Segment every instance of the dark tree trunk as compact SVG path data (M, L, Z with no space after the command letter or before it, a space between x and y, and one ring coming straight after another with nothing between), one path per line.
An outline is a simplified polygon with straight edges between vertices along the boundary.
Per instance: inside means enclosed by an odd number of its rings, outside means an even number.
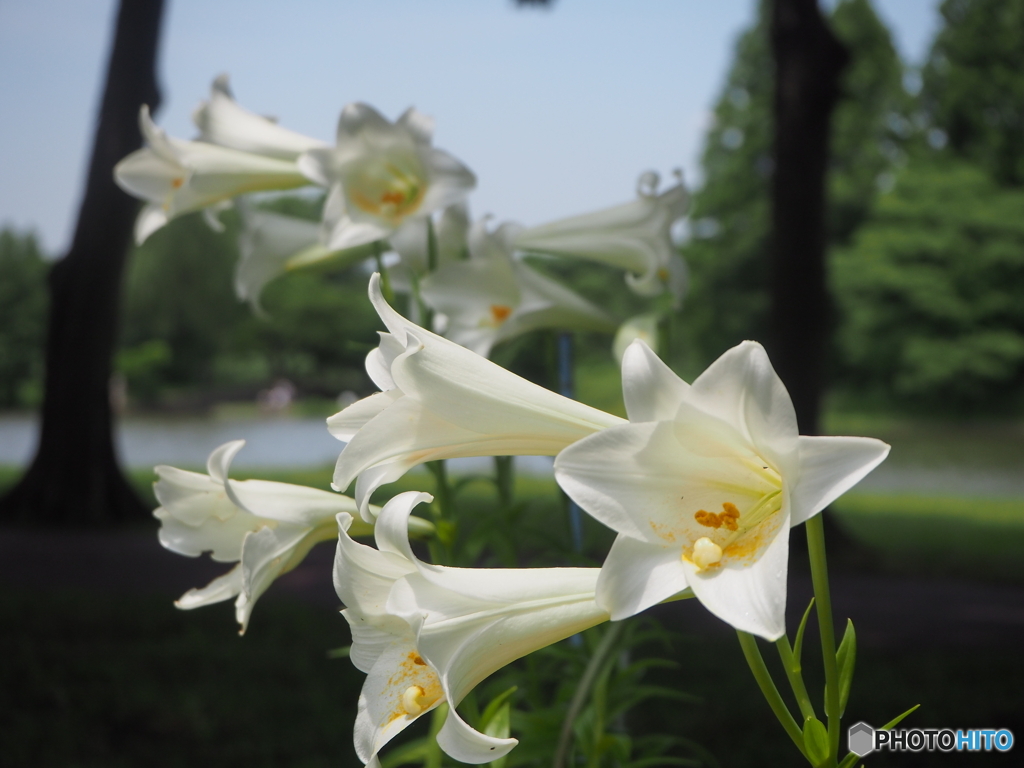
M825 273L825 228L826 182L831 114L839 96L839 77L849 58L847 51L826 25L815 0L774 0L772 8L771 39L775 63L774 115L775 119L774 171L772 187L773 262L771 266L772 320L771 354L774 365L793 398L802 434L819 434L818 416L823 379L823 362L828 313Z
M145 517L147 510L125 480L117 462L113 440L109 384L117 333L122 274L139 204L115 185L112 168L121 159L142 145L137 116L142 103L154 108L160 103L154 69L164 0L121 0L85 191L70 252L53 266L49 276L50 306L46 353L45 391L39 447L29 471L0 503L0 513L5 521L25 524L96 526Z
M772 0L771 41L775 65L774 119L775 123L774 168L772 183L771 354L773 364L793 399L801 434L815 435L820 433L819 413L823 383L824 358L830 317L825 264L826 240L825 215L831 117L840 94L840 76L849 59L848 51L827 26L815 0ZM832 515L822 517L833 563L857 567L871 564L871 556L836 525ZM803 536L792 538L795 567L806 568L807 546Z

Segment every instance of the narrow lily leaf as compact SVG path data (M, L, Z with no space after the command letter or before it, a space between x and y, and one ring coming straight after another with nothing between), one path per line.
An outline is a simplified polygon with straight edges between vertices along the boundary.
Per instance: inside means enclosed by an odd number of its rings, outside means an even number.
M803 739L806 753L808 758L815 767L823 766L827 762L829 755L829 738L827 729L821 721L813 717L809 717L805 722L803 730Z
M837 768L853 768L859 758L859 756L851 752L839 763Z
M896 726L904 719L920 707L922 705L918 704L912 707L905 712L895 718L885 725L880 728L880 730L889 730Z
M848 619L847 626L842 640L836 654L839 677L839 693L840 717L844 715L850 691L855 667L856 647L856 635L852 621Z
M802 668L801 660L802 646L805 632L808 620L814 605L815 599L812 597L799 625L795 640L793 651L793 657L796 663L797 671Z
M506 701L498 707L484 727L484 734L501 739L508 739L510 734L511 706L510 702ZM495 768L504 768L508 758L507 754L487 764ZM515 691L514 687L498 698L500 698Z
M488 704L480 718L480 728L486 733L507 738L508 733L502 734L493 733L489 730L491 722L496 718L500 716L499 712L511 696L515 693L518 688L517 686L512 686L497 696Z
M432 744L435 744L434 740L427 737L422 737L406 743L390 751L384 758L380 759L381 768L398 768L399 766L424 763Z

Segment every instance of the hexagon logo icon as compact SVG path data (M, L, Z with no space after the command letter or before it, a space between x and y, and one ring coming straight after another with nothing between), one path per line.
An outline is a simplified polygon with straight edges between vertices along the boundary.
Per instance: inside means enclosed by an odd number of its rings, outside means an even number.
M874 751L874 728L862 721L851 726L848 730L848 750L859 757L863 757Z

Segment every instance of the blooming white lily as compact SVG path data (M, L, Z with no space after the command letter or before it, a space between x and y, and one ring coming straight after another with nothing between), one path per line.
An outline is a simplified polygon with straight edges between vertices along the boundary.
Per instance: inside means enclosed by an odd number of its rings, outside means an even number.
M345 489L357 478L355 493L364 520L370 519L367 505L370 494L383 484L392 482L416 465L436 459L499 455L555 455L566 446L601 429L624 423L621 419L554 393L527 381L459 345L420 328L394 311L382 298L379 275L374 274L369 283L370 298L389 332L381 334L381 345L367 356L366 367L371 378L383 391L355 403L327 420L330 433L347 444L339 456L334 476L334 488Z
M630 423L603 431L566 448L555 460L555 476L562 488L587 512L618 532L598 583L598 601L617 620L634 614L689 586L707 609L736 628L774 641L784 633L789 528L810 518L859 481L885 458L890 447L879 440L859 437L800 437L790 397L759 343L745 342L726 352L690 385L682 381L641 342L634 342L623 360L623 392Z
M149 202L142 210L136 222L135 239L139 243L176 216L208 207L245 193L266 190L285 190L307 185L308 181L299 171L294 162L253 154L204 142L185 141L168 137L150 118L148 107L144 105L140 111L140 126L147 146L130 154L119 162L114 169L115 180L122 189Z
M190 609L236 597L236 617L244 634L255 602L276 578L297 566L316 543L333 539L336 535L335 514L356 511L352 498L308 487L259 480L235 481L228 478L229 464L246 441L238 440L224 444L212 452L207 463L208 476L163 465L155 468L159 479L154 485L155 494L161 505L153 514L161 523L158 540L169 550L194 557L208 550L215 561L239 562L233 569L204 588L190 590L175 603L179 608ZM372 525L359 521L352 535L366 535L372 532Z
M689 198L680 176L676 185L658 194L659 175L649 171L639 177L637 188L638 199L629 203L523 230L515 238L515 246L523 250L589 259L627 270L626 282L636 293L646 296L658 295L667 285L678 303L685 294L688 284L688 272L685 264L672 243L670 231L673 223L687 212Z
M463 199L476 183L473 173L452 156L431 146L433 126L431 119L411 108L393 124L367 104L356 103L345 106L339 120L336 147L326 149L312 149L300 156L298 165L310 180L329 189L324 211L327 246L334 249L350 247L385 238L409 218L423 217Z
M548 278L513 256L510 241L515 228L505 223L490 233L486 218L475 223L469 234L470 259L454 261L427 276L421 283L421 294L425 303L441 314L445 324L438 328L447 338L485 357L497 343L540 328L613 332L616 326L615 321L602 310L560 284Z
M458 761L477 764L496 760L514 747L518 740L491 737L472 729L454 709L481 680L516 659L609 619L593 598L599 569L571 568L521 569L464 569L423 564L412 554L407 533L411 510L420 502L432 500L428 494L407 492L394 497L381 512L375 532L378 549L355 543L348 534L353 519L347 514L338 514L340 532L335 567L335 587L346 608L343 612L353 631L352 662L368 675L360 695L354 737L357 754L364 763L375 761L378 750L416 719L446 701L452 706L436 739L443 750Z
M326 143L282 127L272 120L254 113L242 107L235 101L231 92L227 74L222 74L212 82L210 100L201 102L192 115L193 121L200 131L199 140L249 153L292 161L307 150L327 147Z
M257 313L262 313L258 298L266 284L285 272L331 259L336 261L339 268L358 262L372 255L373 250L368 244L341 251L329 249L320 243L320 225L312 221L271 212L252 209L240 201L237 206L242 225L238 239L240 256L236 266L234 282L238 300L248 301Z

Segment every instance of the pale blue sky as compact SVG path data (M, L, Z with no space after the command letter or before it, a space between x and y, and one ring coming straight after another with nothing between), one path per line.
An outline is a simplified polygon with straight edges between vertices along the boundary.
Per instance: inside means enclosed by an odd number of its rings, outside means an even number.
M330 141L341 106L350 101L368 101L392 118L411 104L436 118L436 144L468 163L481 180L470 201L474 211L531 224L624 201L632 197L637 174L650 167L666 174L676 166L696 181L699 155L712 104L728 66L736 36L752 20L755 0L559 0L552 10L517 10L509 0L326 0L169 0L159 65L164 102L157 119L173 136L191 137L190 113L219 72L229 72L237 99L249 109L277 116L284 126ZM67 245L77 208L116 3L112 0L3 0L0 13L0 223L38 230L46 249L59 253ZM893 29L898 48L911 63L922 60L937 26L936 0L876 0L876 6Z

